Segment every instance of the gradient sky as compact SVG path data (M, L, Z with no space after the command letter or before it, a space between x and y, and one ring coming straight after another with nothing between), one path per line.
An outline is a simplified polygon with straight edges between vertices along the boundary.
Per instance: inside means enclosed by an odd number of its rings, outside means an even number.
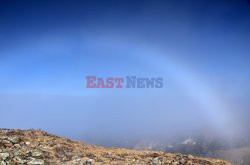
M188 133L193 131L216 132L225 135L231 134L235 131L244 132L249 129L250 74L250 5L247 0L192 0L146 1L142 0L128 1L123 0L103 1L25 1L2 0L0 6L0 127L21 128L41 128L53 133L78 139L84 139L91 142L96 143L117 137L139 137L160 136L172 134ZM148 77L164 77L164 88L154 89L86 89L86 76L93 76L102 77L123 77L127 76Z

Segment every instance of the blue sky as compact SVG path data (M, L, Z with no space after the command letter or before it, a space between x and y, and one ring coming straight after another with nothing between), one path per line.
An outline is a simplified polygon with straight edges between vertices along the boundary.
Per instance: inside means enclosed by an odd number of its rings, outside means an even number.
M244 131L249 126L246 122L250 114L245 112L249 111L250 57L250 4L245 0L213 1L209 0L195 1L121 1L0 1L0 12L0 114L4 118L0 120L0 127L27 128L41 128L62 135L77 138L94 139L98 137L103 140L118 136L150 136L165 135L169 132L188 132L195 130L201 130L212 129L223 134L227 134L233 130ZM123 77L127 76L150 77L164 77L164 89L86 89L86 76L93 76L102 77Z

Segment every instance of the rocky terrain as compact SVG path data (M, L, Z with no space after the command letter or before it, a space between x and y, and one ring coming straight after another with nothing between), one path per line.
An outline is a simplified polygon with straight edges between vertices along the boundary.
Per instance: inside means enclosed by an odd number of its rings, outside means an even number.
M151 164L188 165L196 165L200 164L205 165L229 165L230 163L218 159L204 158L191 155L187 155L175 153L168 153L156 151L142 150L132 150L120 148L107 148L86 144L85 144L68 139L49 134L41 130L27 130L5 129L0 129L0 164L5 165L9 164L12 165L19 164L42 165L44 164L49 165L61 165L62 164L69 165L73 164L78 165L107 164L138 164Z

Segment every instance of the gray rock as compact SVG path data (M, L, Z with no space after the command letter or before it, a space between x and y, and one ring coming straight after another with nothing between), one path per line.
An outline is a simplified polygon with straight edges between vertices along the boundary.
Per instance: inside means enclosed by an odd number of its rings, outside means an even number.
M0 165L6 165L8 164L4 161L1 161Z
M155 164L158 164L159 162L159 157L157 157L153 159L153 163Z
M0 159L4 160L8 158L10 156L9 153L0 153Z
M18 141L19 141L17 137L8 137L8 140L13 143L18 143Z
M15 157L14 156L13 161L18 164L22 164L26 162L19 157Z
M44 160L38 159L34 159L30 161L29 160L28 164L33 165L43 165L44 164Z
M32 154L32 156L37 157L41 156L42 154L42 152L41 152L37 150L38 151L33 151Z

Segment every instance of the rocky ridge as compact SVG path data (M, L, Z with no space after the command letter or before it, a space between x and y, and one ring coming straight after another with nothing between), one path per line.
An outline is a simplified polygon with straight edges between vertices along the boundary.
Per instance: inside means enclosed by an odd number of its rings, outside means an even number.
M223 165L229 165L230 163L219 159L203 158L191 155L186 155L175 153L168 153L156 151L142 150L133 150L121 148L106 148L89 144L85 144L68 139L53 135L41 130L0 129L0 165L16 165L20 164L39 165L94 165L115 164L119 165L126 164L135 164L139 165L148 164L162 165L160 164L171 165L216 165L214 164Z

